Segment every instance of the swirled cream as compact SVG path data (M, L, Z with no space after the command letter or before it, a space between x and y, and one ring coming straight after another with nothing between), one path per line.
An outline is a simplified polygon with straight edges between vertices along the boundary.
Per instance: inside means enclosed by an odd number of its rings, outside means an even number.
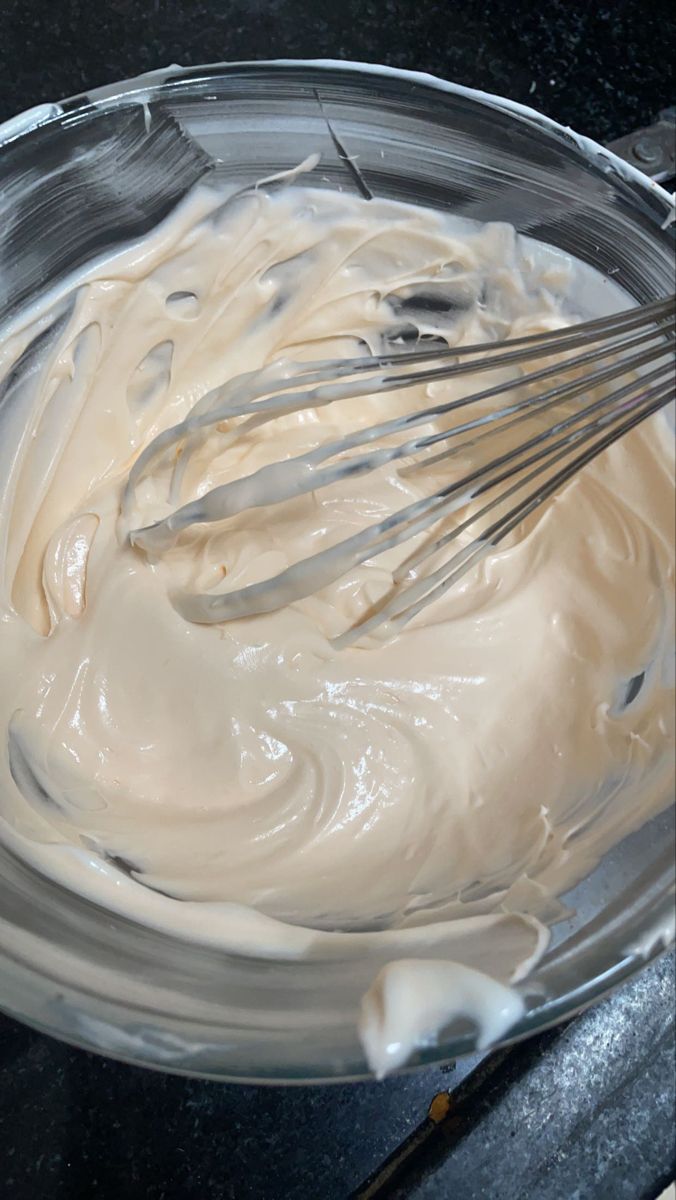
M134 492L132 513L120 509L130 467L158 433L182 420L209 391L268 363L383 350L424 336L459 344L532 333L625 305L620 293L593 271L498 224L479 226L418 208L296 186L228 195L201 189L148 240L87 271L5 333L0 349L4 394L0 402L0 840L66 886L151 925L252 955L371 954L383 970L365 1003L361 1032L373 1067L383 1074L460 1011L481 1023L485 1041L501 1036L523 1005L513 987L543 950L557 895L587 873L606 849L649 818L665 801L673 715L668 659L672 639L673 455L662 417L653 419L613 446L403 631L337 651L333 640L392 588L394 571L412 547L394 547L280 611L209 626L192 620L176 595L216 595L258 581L419 498L464 464L439 463L420 473L397 461L357 480L183 531L157 554L129 543L129 530L161 520L171 509L167 462L145 475ZM233 437L226 421L195 444L181 484L181 501L363 426L461 393L455 380L291 414Z

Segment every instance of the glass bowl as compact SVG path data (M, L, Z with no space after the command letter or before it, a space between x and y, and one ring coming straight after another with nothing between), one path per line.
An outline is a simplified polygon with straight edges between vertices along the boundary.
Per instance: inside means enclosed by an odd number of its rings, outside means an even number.
M0 330L35 298L46 295L74 271L150 232L206 174L245 184L295 165L318 150L323 157L313 185L356 190L449 210L484 221L499 220L588 261L621 284L637 301L648 301L673 289L673 207L662 189L597 145L520 106L425 76L381 67L333 62L262 62L170 69L27 112L0 127ZM149 1066L219 1079L282 1082L369 1076L356 1030L359 1002L377 969L369 959L285 962L235 956L142 927L62 888L9 853L0 840L0 1008L39 1029L84 1047ZM510 1034L511 1041L567 1017L628 977L673 937L674 816L665 795L665 812L614 849L568 898L576 914L555 927L550 948L525 985L527 1012ZM475 1030L466 1024L449 1027L436 1045L420 1050L413 1063L440 1063L477 1049Z

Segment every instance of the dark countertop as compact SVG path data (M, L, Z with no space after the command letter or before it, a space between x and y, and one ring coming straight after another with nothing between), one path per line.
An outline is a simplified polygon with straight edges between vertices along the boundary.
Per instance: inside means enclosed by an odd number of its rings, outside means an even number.
M666 958L566 1030L543 1035L506 1058L490 1059L492 1075L475 1077L466 1105L475 1113L489 1102L490 1122L475 1127L478 1117L433 1129L424 1116L434 1095L459 1084L474 1063L402 1077L379 1084L269 1090L233 1087L154 1074L70 1049L0 1016L0 1197L4 1200L102 1200L123 1195L128 1200L241 1200L342 1200L420 1124L423 1132L388 1196L516 1197L520 1200L651 1200L673 1175L673 958ZM527 103L604 142L649 122L674 96L668 67L676 26L667 0L619 0L598 4L557 0L539 6L531 0L417 0L191 0L109 0L102 6L78 0L0 0L0 121L26 107L175 62L185 65L231 59L290 57L351 58L428 71ZM527 1164L524 1146L538 1147L539 1162ZM511 1186L492 1186L507 1169Z

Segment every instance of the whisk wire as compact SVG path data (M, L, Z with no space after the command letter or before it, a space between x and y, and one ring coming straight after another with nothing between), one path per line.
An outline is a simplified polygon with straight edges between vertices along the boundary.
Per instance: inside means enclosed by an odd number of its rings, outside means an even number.
M212 489L203 497L179 507L167 518L134 533L134 543L148 550L165 549L182 529L193 523L210 523L234 516L244 509L275 504L329 486L338 480L370 473L393 461L405 458L485 424L492 424L524 409L528 417L538 408L543 409L626 372L626 365L623 361L590 373L577 387L568 381L540 395L516 402L455 427L374 451L361 457L337 462L318 471L320 464L365 445L457 411L487 401L515 388L515 379L503 381L470 396L450 401L360 430L341 439L328 442L305 454L286 460L280 472L278 463L263 467L251 474ZM519 386L530 386L560 376L566 365L558 362L519 378ZM577 357L574 366L579 369L617 352L615 347L606 347L601 351L593 350ZM664 355L664 347L658 344L637 357L632 365L635 370ZM655 331L648 330L622 346L625 351L655 340ZM418 372L404 381L407 388L420 383L424 373ZM179 460L179 469L186 470L188 454L184 453ZM417 466L427 466L443 457L433 460L422 460ZM314 402L314 397L305 397L304 407ZM247 427L240 427L233 436L241 436ZM448 379L448 367L443 377Z
M188 460L210 427L232 422L221 434L219 449L276 417L373 393L386 392L510 367L510 376L480 390L377 423L207 491L203 496L179 506L166 518L131 532L131 542L151 553L162 553L187 526L220 521L247 509L279 503L403 460L401 476L426 470L455 455L473 453L475 460L463 474L366 528L295 563L271 578L228 592L174 595L174 605L191 620L210 623L271 611L318 591L360 564L429 529L492 491L497 494L438 537L417 547L393 573L393 591L335 641L345 647L385 622L397 630L441 595L594 457L673 398L674 297L564 329L497 342L449 348L426 353L407 351L350 360L269 367L235 379L201 399L186 419L153 440L132 468L124 497L128 508L142 479L171 448L183 449L172 473L170 496L175 504ZM534 419L555 418L503 452L480 457L476 449ZM420 578L416 569L502 507L492 524ZM410 435L414 429L472 407L474 412L450 427ZM528 365L544 357L556 359L532 371ZM536 487L517 500L516 496L537 480ZM507 400L496 408L489 404L501 396Z
M340 400L357 398L375 391L396 390L482 371L523 363L555 352L562 353L597 340L608 340L648 322L649 327L640 340L655 338L673 315L674 302L672 298L617 315L542 334L527 335L504 342L488 342L423 353L419 351L338 361L293 365L291 379L286 379L276 366L241 376L202 398L185 420L159 434L141 454L131 470L126 491L127 501L151 465L165 451L193 434L224 421L244 417L249 419L233 432L238 437L267 421L312 407L319 408ZM478 397L469 396L424 412L439 416L472 402ZM399 368L425 363L425 368L412 373L380 376L372 373L387 367ZM559 372L562 367L559 363L531 376L531 383ZM606 348L605 353L631 348L636 344L631 340L623 346L617 343ZM487 391L487 395L495 395L515 384L512 380ZM287 395L286 390L300 381L304 384L304 391ZM338 385L334 381L353 375L369 377ZM411 424L424 415L414 413L410 415ZM442 366L428 367L429 361L440 361ZM186 455L181 455L181 470L185 469ZM465 362L472 355L476 361Z
M405 589L389 604L382 605L373 616L355 624L351 629L334 640L335 648L345 648L386 621L396 624L397 632L430 603L438 598L483 558L513 530L595 457L635 426L660 409L669 397L665 390L663 395L641 409L606 436L600 439L558 472L545 484L531 493L512 509L507 516L497 521L436 572L421 581L420 596L416 601L411 594L413 588ZM456 532L463 531L531 480L542 473L542 466L516 484L498 499L467 520ZM547 466L567 455L565 450L548 461Z

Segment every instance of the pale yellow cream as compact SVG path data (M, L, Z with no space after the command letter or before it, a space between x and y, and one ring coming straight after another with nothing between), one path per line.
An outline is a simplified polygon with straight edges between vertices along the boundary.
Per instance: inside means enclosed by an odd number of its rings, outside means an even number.
M330 642L391 588L393 570L412 547L394 549L352 570L317 594L269 615L212 625L197 624L177 597L229 590L257 581L422 496L465 462L411 474L395 463L359 480L213 525L191 527L157 556L129 544L128 531L167 516L169 466L161 464L138 484L130 511L120 512L123 489L132 463L158 432L183 419L209 390L272 361L377 351L418 330L456 344L534 332L623 305L616 288L557 253L517 237L507 225L473 226L421 209L295 186L226 198L202 189L149 240L88 271L9 331L0 345L0 374L10 383L0 407L0 838L66 885L151 924L254 954L292 956L340 943L358 955L376 946L399 964L395 983L382 978L365 1008L363 1036L371 1061L381 1074L458 1011L473 1015L497 1038L521 1011L505 988L542 953L555 896L586 873L604 851L664 804L673 719L671 682L666 671L673 635L673 455L665 421L656 417L610 449L457 586L391 640L383 634L339 652ZM286 416L227 445L227 427L213 431L194 448L180 500L351 430L454 394L451 382ZM422 989L415 977L415 957L440 961L436 1000L428 962ZM58 318L30 364L20 356ZM478 968L489 976L483 1003L475 1003ZM401 1022L385 998L409 997ZM636 699L625 705L629 682L646 673Z

